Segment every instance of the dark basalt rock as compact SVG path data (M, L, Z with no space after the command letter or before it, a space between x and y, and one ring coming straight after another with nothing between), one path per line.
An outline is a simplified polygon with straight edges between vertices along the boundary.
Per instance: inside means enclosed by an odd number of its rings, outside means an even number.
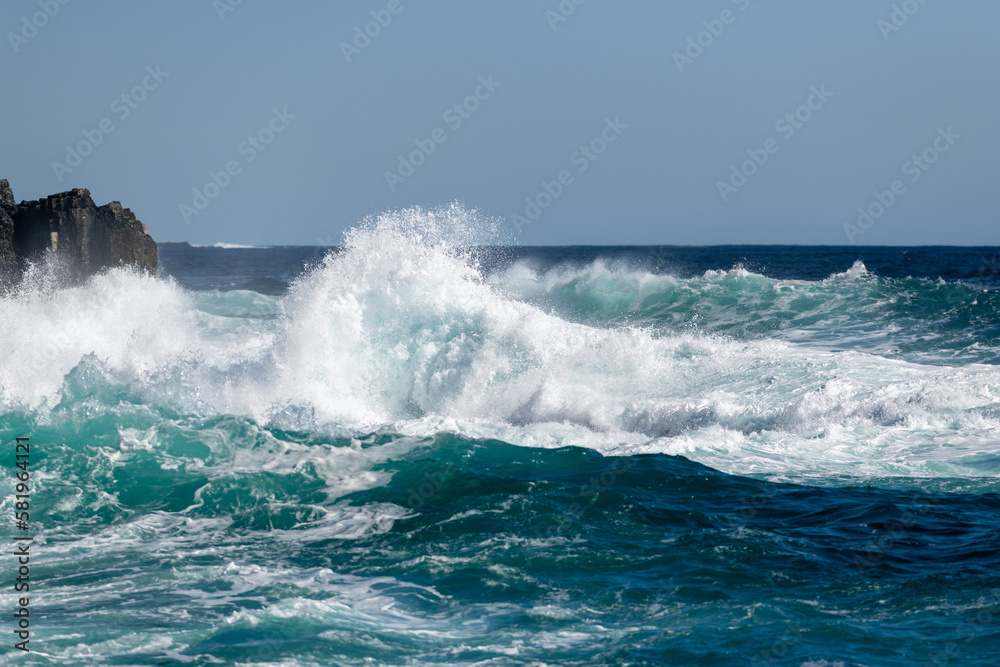
M63 261L71 280L79 280L111 267L130 265L155 274L158 267L157 245L131 211L117 202L98 207L94 203L87 189L75 189L35 201L22 201L12 213L12 247L15 270L22 269L26 261L42 257L47 252L53 252ZM13 202L13 196L6 181L0 181L0 200ZM0 254L4 251L0 235ZM0 255L0 262L6 261Z
M8 182L6 179L0 181L0 284L12 281L16 278L18 271L18 264L13 245L14 227L14 216L16 212L16 207L13 194Z

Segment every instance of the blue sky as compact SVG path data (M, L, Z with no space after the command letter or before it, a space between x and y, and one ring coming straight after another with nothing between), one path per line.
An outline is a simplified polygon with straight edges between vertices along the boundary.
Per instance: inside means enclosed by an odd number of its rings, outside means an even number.
M691 2L586 0L484 1L381 0L350 2L231 0L145 1L5 0L0 11L2 84L0 178L9 178L19 201L86 186L99 204L118 199L148 224L155 239L258 244L333 244L356 220L383 210L459 202L510 224L523 244L761 244L997 245L996 184L1000 107L1000 3L978 0L794 2L735 0Z

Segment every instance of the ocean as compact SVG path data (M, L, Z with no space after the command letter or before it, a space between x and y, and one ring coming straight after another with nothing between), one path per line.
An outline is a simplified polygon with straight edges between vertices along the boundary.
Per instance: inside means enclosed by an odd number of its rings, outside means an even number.
M471 212L409 210L362 221L337 248L162 247L158 279L119 268L73 287L60 286L55 266L35 266L17 292L0 297L0 436L3 440L2 665L793 665L797 667L999 665L1000 628L1000 248L764 247L529 247L500 245ZM18 544L30 544L30 592L15 592ZM30 521L16 525L18 474L29 470ZM21 607L30 610L29 653L17 649ZM29 456L14 458L18 438L28 438Z

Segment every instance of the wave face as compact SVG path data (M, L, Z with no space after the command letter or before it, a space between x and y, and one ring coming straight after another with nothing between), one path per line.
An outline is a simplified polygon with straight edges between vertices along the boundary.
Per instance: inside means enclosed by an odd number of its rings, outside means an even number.
M162 279L117 269L71 289L57 287L53 268L35 266L17 292L0 298L0 430L5 442L29 433L34 445L39 586L50 608L38 626L39 647L62 664L363 664L370 658L381 664L732 664L730 656L761 664L935 664L939 657L983 665L997 639L996 541L1000 459L1000 295L992 250L875 249L862 261L848 249L522 249L489 246L497 237L472 211L455 207L394 212L363 221L334 249L165 248ZM13 512L13 470L6 470L4 509Z

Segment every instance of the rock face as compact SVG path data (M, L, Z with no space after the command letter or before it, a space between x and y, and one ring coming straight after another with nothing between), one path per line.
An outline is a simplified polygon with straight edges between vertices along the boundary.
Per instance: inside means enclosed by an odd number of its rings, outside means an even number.
M0 284L13 280L17 273L18 264L14 250L13 240L14 232L14 218L17 208L14 202L14 196L7 180L0 180Z
M158 266L157 245L129 209L123 208L118 201L99 207L95 205L87 189L75 189L35 201L22 201L13 212L11 242L16 272L27 261L43 256L48 250L65 260L70 279L78 280L114 266L132 265L154 274ZM0 181L0 201L13 203L13 196L6 181ZM11 262L2 256L4 236L0 236L0 262Z

